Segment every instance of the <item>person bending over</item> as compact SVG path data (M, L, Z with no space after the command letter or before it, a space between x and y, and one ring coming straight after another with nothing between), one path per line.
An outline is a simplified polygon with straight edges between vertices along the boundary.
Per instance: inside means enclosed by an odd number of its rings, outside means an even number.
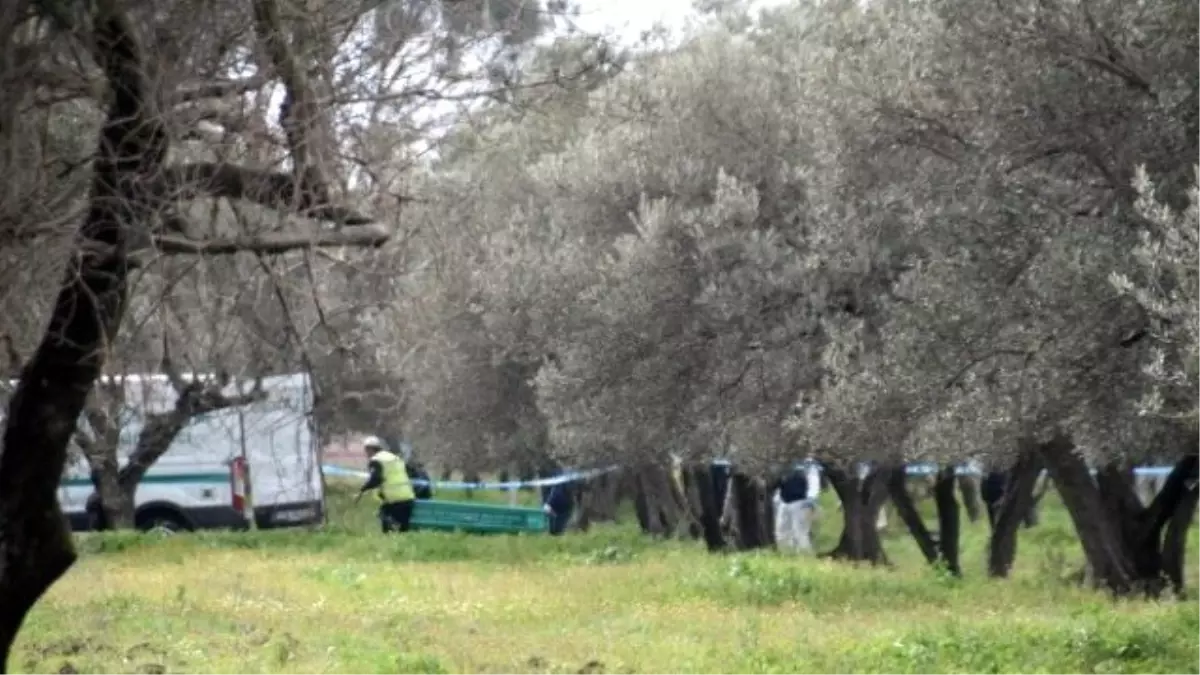
M383 533L395 531L405 532L409 530L415 499L415 492L404 460L388 450L380 438L372 436L366 439L363 444L368 460L369 475L355 499L356 504L368 491L376 491L381 502L378 513Z

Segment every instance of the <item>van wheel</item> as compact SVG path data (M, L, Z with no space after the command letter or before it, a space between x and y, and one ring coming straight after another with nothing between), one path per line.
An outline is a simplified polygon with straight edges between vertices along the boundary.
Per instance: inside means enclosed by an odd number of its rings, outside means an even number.
M178 516L169 512L154 512L143 517L139 529L148 532L154 532L163 535L172 535L179 532L187 531L190 527Z

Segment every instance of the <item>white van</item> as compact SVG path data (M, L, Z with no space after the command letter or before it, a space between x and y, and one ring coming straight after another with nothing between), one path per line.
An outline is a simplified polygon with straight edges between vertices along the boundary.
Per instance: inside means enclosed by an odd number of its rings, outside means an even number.
M137 527L144 529L157 528L180 530L247 527L252 507L256 526L269 528L323 523L325 510L323 485L318 458L318 445L311 418L311 388L307 374L264 377L262 384L267 399L236 408L229 408L193 418L159 460L147 471L135 494ZM165 412L174 404L175 392L164 375L124 376L126 402L121 417L119 460L124 462L134 447L146 412ZM60 502L75 531L89 528L85 505L93 490L88 464L78 449L74 449L60 485ZM231 382L225 393L233 395L252 386L249 381ZM83 434L91 429L81 420Z

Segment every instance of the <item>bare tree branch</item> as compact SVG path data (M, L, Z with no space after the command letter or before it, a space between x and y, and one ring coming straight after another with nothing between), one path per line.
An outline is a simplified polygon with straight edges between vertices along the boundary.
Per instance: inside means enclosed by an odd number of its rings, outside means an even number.
M123 490L131 491L142 479L146 472L170 447L174 440L193 418L219 410L238 407L267 399L260 377L256 377L252 389L247 393L230 396L223 393L230 380L228 373L222 372L208 381L193 377L189 382L175 366L168 355L167 341L164 337L163 346L164 350L163 369L177 393L173 408L166 412L147 415L136 444L127 461L120 469L117 482Z
M350 209L330 205L327 200L313 200L311 195L304 195L306 188L291 174L258 170L225 163L211 162L200 162L168 167L163 173L163 178L157 187L163 198L192 199L200 197L221 197L246 200L275 209L294 212L318 220L330 221L342 225L366 225L375 220Z
M256 75L245 78L233 80L215 80L196 84L179 89L172 97L172 102L177 104L198 101L203 99L220 98L228 96L245 94L260 89L270 83L270 78L263 75Z

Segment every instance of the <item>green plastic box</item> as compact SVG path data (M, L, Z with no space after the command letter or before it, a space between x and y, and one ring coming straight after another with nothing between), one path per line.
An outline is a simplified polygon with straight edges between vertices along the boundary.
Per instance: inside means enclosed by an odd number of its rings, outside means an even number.
M506 506L482 503L433 500L416 500L410 525L413 530L430 530L461 531L473 533L541 533L548 531L548 519L543 511L535 508Z

